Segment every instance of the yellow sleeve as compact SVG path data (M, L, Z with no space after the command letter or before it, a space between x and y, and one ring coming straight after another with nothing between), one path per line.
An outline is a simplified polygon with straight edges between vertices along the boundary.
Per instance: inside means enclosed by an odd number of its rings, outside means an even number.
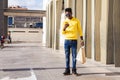
M64 27L66 23L65 20L62 25L62 34L65 34L67 32L63 30Z
M79 20L78 21L78 32L80 36L83 36L81 24Z

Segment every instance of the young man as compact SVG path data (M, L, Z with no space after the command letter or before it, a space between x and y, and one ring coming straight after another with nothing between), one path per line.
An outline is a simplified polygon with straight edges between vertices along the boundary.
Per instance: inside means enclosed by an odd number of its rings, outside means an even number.
M70 8L66 8L65 10L65 14L66 18L63 24L62 34L65 35L65 41L64 46L65 52L66 64L66 68L64 73L62 74L67 75L71 74L70 73L70 47L72 50L72 74L78 75L77 74L76 67L76 63L77 49L77 41L78 37L80 36L80 39L83 40L83 37L81 26L80 21L76 18L72 16L72 9ZM82 40L81 44L83 47L84 43ZM77 35L79 34L79 36Z

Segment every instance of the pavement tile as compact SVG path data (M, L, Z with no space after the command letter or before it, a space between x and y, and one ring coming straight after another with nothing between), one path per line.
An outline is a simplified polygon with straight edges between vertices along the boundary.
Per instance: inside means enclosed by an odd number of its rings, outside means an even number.
M0 50L0 80L19 80L18 78L24 79L22 78L24 78L27 80L27 77L30 78L31 74L31 71L32 69L37 79L38 80L116 80L120 79L120 68L115 68L114 65L109 65L101 64L100 62L96 62L92 60L88 59L87 58L87 62L84 64L79 63L81 62L77 62L77 72L80 74L77 76L73 75L65 76L63 74L65 66L64 50L53 50L49 48L42 46L42 43L15 43L13 44L5 44L6 47L5 48ZM4 79L8 77L11 79Z

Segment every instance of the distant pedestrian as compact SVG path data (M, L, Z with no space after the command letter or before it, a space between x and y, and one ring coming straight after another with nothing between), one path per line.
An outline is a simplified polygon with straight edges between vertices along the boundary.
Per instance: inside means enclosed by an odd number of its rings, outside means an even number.
M1 48L1 43L2 37L0 35L0 46Z
M4 41L5 43L4 39L5 41L5 36L0 36L1 37L0 40L1 44L1 48L4 48Z
M8 38L8 43L12 43L11 36L11 31L8 31L7 40Z
M65 51L66 64L66 68L64 73L62 74L67 75L71 74L70 73L70 49L72 49L72 74L73 74L77 75L76 64L77 49L77 41L78 37L80 37L80 39L83 40L83 34L82 31L80 21L76 18L72 16L72 9L70 8L66 8L65 10L65 14L66 18L63 24L62 34L65 35L64 49ZM82 41L81 44L83 47L84 43L84 42ZM79 32L79 36L78 35Z

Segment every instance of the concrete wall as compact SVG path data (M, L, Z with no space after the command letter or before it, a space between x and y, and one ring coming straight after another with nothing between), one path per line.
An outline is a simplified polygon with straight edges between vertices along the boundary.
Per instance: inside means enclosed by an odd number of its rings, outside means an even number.
M11 31L11 37L13 42L42 42L42 40L43 30L41 29L37 29L23 28L10 28L7 30Z

